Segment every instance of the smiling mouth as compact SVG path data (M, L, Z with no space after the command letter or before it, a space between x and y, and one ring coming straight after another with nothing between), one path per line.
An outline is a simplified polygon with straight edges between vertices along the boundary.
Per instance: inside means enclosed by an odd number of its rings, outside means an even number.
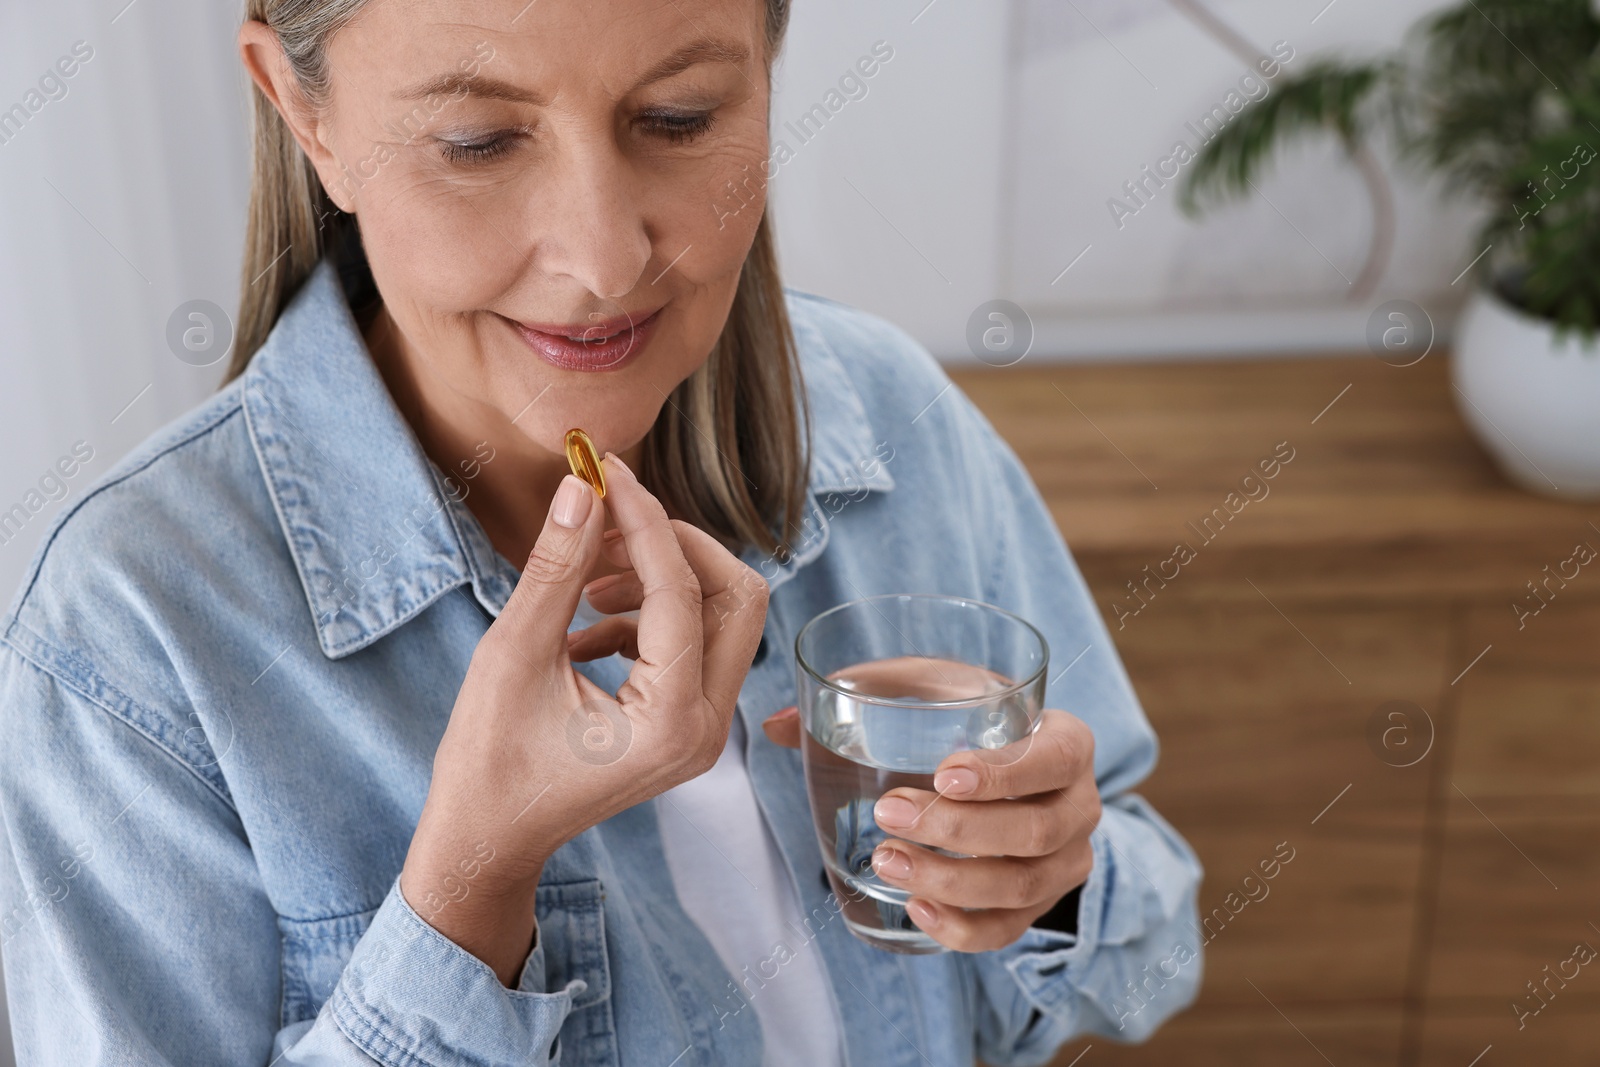
M637 321L628 316L585 324L529 323L507 319L528 347L550 364L562 370L589 371L617 369L636 358L645 347L659 320L659 308Z

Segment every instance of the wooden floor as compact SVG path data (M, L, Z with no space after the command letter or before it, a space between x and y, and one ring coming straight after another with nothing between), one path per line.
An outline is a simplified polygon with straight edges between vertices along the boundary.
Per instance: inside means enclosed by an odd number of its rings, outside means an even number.
M1580 943L1600 949L1600 565L1585 567L1536 614L1519 618L1513 603L1536 607L1526 583L1543 581L1584 542L1600 551L1600 509L1532 497L1506 484L1456 415L1444 358L1401 369L1362 358L1116 367L1016 367L955 375L1029 467L1086 575L1162 743L1161 763L1142 791L1189 839L1207 867L1200 910L1210 913L1283 841L1296 851L1262 897L1212 929L1201 1001L1142 1047L1095 1038L1068 1044L1056 1064L1450 1065L1600 1063L1600 964L1565 963ZM1234 516L1223 501L1245 475L1286 441L1294 457ZM1166 583L1128 588L1164 568L1180 541L1196 552ZM1540 1007L1528 989L1565 966L1570 981L1548 980L1547 1006L1519 1022L1512 1004ZM1221 506L1210 542L1191 526Z

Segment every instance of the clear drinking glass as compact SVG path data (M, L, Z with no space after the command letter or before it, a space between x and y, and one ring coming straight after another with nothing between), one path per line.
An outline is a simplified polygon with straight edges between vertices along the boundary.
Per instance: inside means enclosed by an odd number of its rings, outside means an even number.
M1008 611L972 599L930 594L888 594L848 602L813 617L796 636L796 655L804 772L824 866L849 930L868 944L894 952L928 954L944 948L912 923L904 907L911 894L879 879L872 866L873 850L890 835L876 826L872 808L885 791L903 786L933 791L932 774L947 755L967 749L989 752L1028 737L1040 718L1046 685L1048 649L1043 635L1027 621ZM986 758L1014 760L1026 749L1018 746Z

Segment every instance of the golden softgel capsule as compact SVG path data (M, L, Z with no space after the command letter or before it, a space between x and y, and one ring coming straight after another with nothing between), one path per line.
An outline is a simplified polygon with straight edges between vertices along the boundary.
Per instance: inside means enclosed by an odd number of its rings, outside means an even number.
M590 438L582 428L572 428L565 434L565 449L572 472L591 486L603 500L606 491L604 474L601 461Z

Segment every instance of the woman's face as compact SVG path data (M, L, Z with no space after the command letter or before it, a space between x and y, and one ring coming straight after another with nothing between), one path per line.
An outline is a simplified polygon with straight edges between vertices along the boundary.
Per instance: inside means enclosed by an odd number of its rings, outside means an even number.
M601 450L623 451L642 439L673 389L707 358L724 324L763 209L769 89L762 0L372 0L328 45L332 78L328 106L312 126L312 159L337 205L356 214L366 253L405 359L432 409L489 426L509 422L540 447L559 454L568 427L585 426Z

